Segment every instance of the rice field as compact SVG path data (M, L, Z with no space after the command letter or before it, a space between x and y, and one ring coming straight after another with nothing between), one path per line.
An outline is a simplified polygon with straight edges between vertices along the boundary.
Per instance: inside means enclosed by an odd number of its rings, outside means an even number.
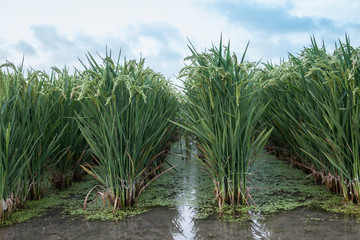
M137 60L114 59L110 52L98 59L88 54L82 69L70 74L68 69L53 68L50 73L28 69L6 62L0 66L0 217L1 221L8 219L14 211L21 211L28 201L44 198L49 189L65 190L88 174L98 182L87 190L82 208L86 209L90 194L96 194L103 204L114 211L122 211L135 207L141 195L150 184L167 172L176 172L176 166L165 160L173 141L184 138L187 151L183 155L184 161L192 155L212 180L213 202L221 211L229 206L238 207L256 206L249 187L249 176L257 173L253 166L265 148L282 161L286 161L299 168L334 194L341 194L345 205L358 205L360 201L360 161L359 157L360 145L360 90L360 49L352 46L347 36L344 42L339 41L331 54L312 38L310 46L295 54L289 54L288 60L275 64L246 61L247 46L241 56L231 52L230 43L214 46L206 51L198 52L190 42L189 48L190 54L186 59L189 63L179 72L179 79L183 79L183 89L179 92L172 83L161 74L146 66L144 59Z

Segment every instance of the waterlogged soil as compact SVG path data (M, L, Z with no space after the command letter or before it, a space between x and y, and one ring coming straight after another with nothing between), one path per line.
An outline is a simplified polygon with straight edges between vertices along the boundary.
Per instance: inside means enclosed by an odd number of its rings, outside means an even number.
M305 175L302 171L265 154L255 161L250 171L249 192L252 198L253 205L246 207L225 207L220 213L214 201L212 181L206 173L202 171L202 167L196 160L183 158L184 153L182 144L178 143L173 145L167 160L171 165L176 166L176 171L167 172L150 184L140 197L137 207L115 212L104 203L97 192L101 188L97 188L90 194L86 211L82 209L85 196L97 182L89 177L83 183L76 183L66 192L49 191L49 196L39 201L30 202L26 208L15 213L7 223L12 225L0 227L0 239L187 239L360 239L360 226L358 219L360 211L358 207L344 204L341 197L330 193L323 187L315 184L312 178Z

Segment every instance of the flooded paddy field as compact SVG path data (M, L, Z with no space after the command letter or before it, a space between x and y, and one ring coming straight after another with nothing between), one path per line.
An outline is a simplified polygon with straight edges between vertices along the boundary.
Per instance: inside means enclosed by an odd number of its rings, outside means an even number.
M49 204L42 214L27 221L6 226L0 228L0 239L359 239L360 233L360 225L358 221L357 207L345 207L341 197L330 193L321 186L317 185L301 171L290 166L266 154L255 161L251 171L250 191L255 204L249 207L230 208L226 207L220 213L214 201L211 179L202 170L198 163L192 159L184 159L180 144L174 144L168 158L170 165L177 165L176 170L165 174L155 181L145 190L138 203L137 207L124 213L114 213L102 205L101 201L89 203L86 211L82 211L84 197L91 188L92 180L85 183L76 183L62 200L52 200L53 206ZM13 216L24 214L28 210L24 209Z
M264 220L250 220L243 222L237 222L233 223L221 221L214 216L203 219L196 220L191 218L192 212L190 211L185 212L177 209L170 209L163 207L157 207L148 212L118 222L110 221L85 221L81 218L74 220L65 219L60 212L56 210L50 211L44 216L40 218L35 218L30 221L6 227L0 230L1 239L359 239L360 228L355 218L338 214L331 213L303 208L279 213L269 217Z

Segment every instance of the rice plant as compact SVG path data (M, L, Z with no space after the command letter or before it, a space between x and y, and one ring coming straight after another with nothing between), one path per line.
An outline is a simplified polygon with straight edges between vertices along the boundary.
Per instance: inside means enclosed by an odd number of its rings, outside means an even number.
M346 201L359 202L359 145L360 141L359 128L359 89L360 79L359 50L352 47L347 36L345 43L339 42L333 54L327 53L325 46L319 47L313 38L312 45L301 52L298 57L290 55L288 62L284 62L279 66L268 66L267 72L266 101L271 100L271 105L268 110L267 116L274 127L277 134L271 138L271 142L281 148L287 148L291 150L290 159L296 164L306 169L319 180L325 183L328 188L336 192L342 193Z
M249 204L251 198L247 189L247 181L250 168L254 160L263 147L271 131L265 130L259 131L256 127L260 117L266 108L266 104L262 105L255 99L258 89L255 84L254 76L257 70L256 63L244 61L246 49L239 63L236 55L230 53L230 44L223 48L221 40L219 48L213 46L208 52L198 53L193 46L189 47L192 55L186 59L191 61L190 65L182 69L180 76L186 78L184 82L186 98L186 110L181 113L186 124L181 126L195 136L197 146L204 158L201 162L213 180L216 200L221 209L225 203L232 204Z
M80 79L77 74L71 75L69 74L67 69L60 70L60 69L54 67L51 75L50 82L52 89L50 93L51 102L53 103L56 110L52 115L51 121L55 124L58 120L56 132L64 131L59 141L59 149L63 152L56 161L57 163L51 168L51 179L52 185L59 189L68 188L74 180L79 180L83 177L84 173L81 168L80 165L85 163L88 155L88 147L85 139L82 135L76 121L76 113L81 115L82 109L81 103L77 99L80 88Z
M24 202L24 194L27 190L27 185L22 183L28 183L26 165L31 158L32 149L30 144L32 136L23 133L21 128L13 124L15 115L15 109L11 105L11 99L1 99L2 107L0 113L0 199L1 203L0 208L0 220L4 220L12 212Z
M11 62L0 66L6 69L6 73L2 74L1 84L2 98L2 109L6 105L6 109L11 109L11 121L6 116L5 121L8 121L11 127L20 131L19 134L16 147L20 148L25 144L31 146L32 151L28 152L23 149L19 156L25 154L23 158L29 159L26 163L22 163L21 168L25 166L28 176L23 178L29 181L21 183L24 189L29 189L25 192L28 199L37 199L41 198L46 188L48 176L48 170L55 162L50 160L50 157L60 155L62 151L59 151L57 143L62 134L62 131L56 132L58 121L51 122L54 111L56 111L55 106L49 99L49 93L48 76L44 72L36 71L28 71L25 76L22 67L15 67ZM9 136L16 137L16 133ZM19 160L14 156L13 160Z
M144 67L144 59L138 62L125 60L122 66L119 61L115 62L108 56L102 59L102 64L98 64L91 55L88 55L89 67L82 73L83 81L83 87L80 97L83 110L82 115L78 114L78 123L82 133L90 146L92 153L98 161L95 165L86 164L83 169L98 179L104 189L102 193L104 197L114 208L123 208L134 205L142 191L150 182L158 176L158 172L164 164L159 158L168 146L169 141L174 133L175 127L169 120L174 120L177 114L178 102L168 81L164 77L150 69Z

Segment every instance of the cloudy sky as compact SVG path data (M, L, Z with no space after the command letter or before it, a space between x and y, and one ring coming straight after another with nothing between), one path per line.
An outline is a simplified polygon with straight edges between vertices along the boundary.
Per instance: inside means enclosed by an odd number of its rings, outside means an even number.
M353 46L360 46L360 1L356 0L201 0L134 0L130 1L120 0L21 0L9 1L1 0L0 17L0 64L8 60L20 65L23 54L25 58L25 66L47 71L51 66L64 67L80 66L78 58L84 60L87 52L104 55L106 47L112 50L114 57L121 48L123 54L127 59L145 57L147 65L162 73L167 77L174 80L179 71L184 65L183 60L189 53L187 46L189 39L198 50L203 50L219 43L220 33L226 41L230 39L233 53L242 54L248 41L251 41L246 59L251 60L276 61L287 56L288 52L297 53L305 46L310 45L310 36L314 35L319 42L323 39L330 51L338 39L344 40L345 32L349 35Z

